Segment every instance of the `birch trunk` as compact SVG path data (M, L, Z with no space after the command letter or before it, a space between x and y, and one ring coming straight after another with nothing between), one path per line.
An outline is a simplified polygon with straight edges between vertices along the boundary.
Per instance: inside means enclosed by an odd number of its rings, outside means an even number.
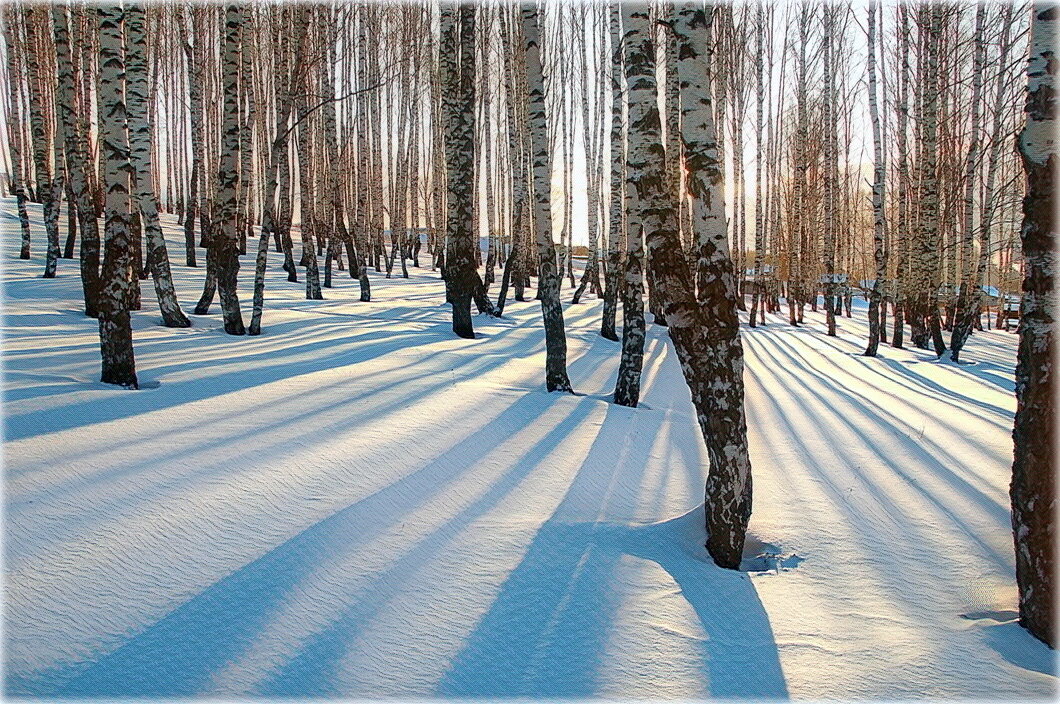
M980 0L977 4L974 40L975 47L974 52L972 78L971 129L965 163L965 181L963 234L961 252L965 268L956 302L956 313L950 339L950 358L956 362L970 333L980 302L979 288L981 270L971 265L975 240L974 221L973 217L979 157L979 148L982 105L982 77L985 67L985 53L984 30L986 10L985 0Z
M221 306L224 329L229 335L243 335L246 331L243 322L236 289L239 267L240 230L239 205L239 148L240 142L239 85L241 37L245 21L245 5L232 3L225 6L225 30L222 51L224 98L222 110L222 144L218 182L219 223L210 241L214 256L217 286Z
M867 64L870 119L872 124L874 165L872 191L874 260L875 266L875 280L870 294L869 319L869 340L864 356L876 356L880 340L882 291L883 281L886 274L886 261L884 249L884 228L885 166L882 148L882 139L880 119L877 100L876 57L876 22L877 4L875 0L870 0L868 7L867 40L868 44Z
M560 298L560 280L552 231L551 202L551 154L549 146L542 63L541 59L538 9L535 3L524 3L521 8L527 87L529 128L532 153L534 220L536 248L539 268L538 291L541 302L546 344L546 388L549 392L558 391L573 392L566 368L566 342L562 304Z
M31 255L31 241L25 182L23 178L23 166L24 152L22 143L23 123L18 87L22 75L20 60L22 53L18 45L16 28L17 12L11 4L3 10L10 107L8 138L8 144L11 163L11 190L16 198L21 234L20 259L29 259ZM95 318L95 304L86 289L86 312ZM98 237L97 239L96 267L98 271Z
M81 232L80 261L81 276L86 315L98 318L98 304L100 293L100 245L98 224L88 174L92 166L88 155L86 135L79 127L76 102L76 90L69 29L70 25L66 7L56 3L51 8L56 43L58 76L57 97L61 126L63 132L70 191L73 195L70 207L76 211ZM12 142L17 139L17 128L10 131Z
M99 141L103 171L106 222L102 285L99 302L99 323L102 365L101 381L134 389L138 388L133 347L129 300L130 211L131 169L124 94L125 72L122 37L124 10L119 6L102 6L97 9L99 21Z
M622 349L614 395L615 404L636 407L639 402L645 333L644 300L644 261L643 240L645 228L676 225L668 220L661 222L667 215L655 212L673 213L666 200L672 183L665 169L665 149L662 141L655 75L655 47L646 6L628 3L623 6L623 51L628 102L629 143L625 187L628 206L635 212L627 236L626 256L623 269L621 295L623 314ZM654 120L660 134L654 134L649 123ZM655 301L660 298L656 290Z
M1054 285L1056 231L1055 192L1060 161L1056 148L1056 65L1055 54L1058 17L1056 4L1041 2L1032 6L1026 123L1019 138L1019 149L1026 175L1026 195L1023 201L1023 222L1020 235L1025 266L1016 374L1017 407L1013 433L1015 452L1010 490L1021 625L1052 647L1056 647L1055 615L1055 429L1053 369L1055 348L1053 343L1056 296Z
M622 255L626 235L624 218L625 212L625 132L622 119L623 105L623 79L622 42L619 4L613 1L609 6L609 34L611 42L611 77L610 148L611 152L610 167L610 193L608 227L607 263L604 274L604 299L600 334L604 338L617 341L615 322L621 279L620 275L623 263Z
M149 111L149 98L146 19L143 6L137 3L127 5L125 20L127 84L126 93L128 108L130 155L134 174L134 199L141 215L148 248L147 256L164 325L168 327L189 327L191 322L179 307L173 283L168 254L160 224L152 174L151 148L153 132Z
M53 171L49 154L52 141L49 137L45 95L42 91L42 72L46 69L40 63L41 51L37 39L43 24L47 26L48 16L43 7L28 6L23 9L27 49L25 53L29 91L30 122L32 131L32 144L38 197L42 200L44 220L47 238L47 251L44 278L53 278L56 274L58 260L61 254L58 227L58 212L62 192L61 165L57 162Z
M471 339L475 337L471 314L471 304L474 285L472 279L476 277L474 251L476 240L473 206L474 188L474 113L475 105L474 82L475 61L474 48L475 6L461 3L457 8L447 7L442 8L442 47L441 62L444 90L442 101L444 119L447 126L445 148L447 184L447 245L445 275L448 297L452 306L452 329L459 337ZM459 63L454 59L459 46Z
M707 13L699 3L679 3L675 28L678 45L682 111L682 134L688 170L687 183L693 199L691 224L698 251L696 284L686 266L676 228L657 227L649 230L650 265L660 267L656 278L664 288L665 311L669 333L680 360L711 462L705 492L708 552L719 566L736 569L740 564L751 507L752 486L744 410L743 354L737 310L736 273L729 252L725 219L723 163L714 127L708 66Z

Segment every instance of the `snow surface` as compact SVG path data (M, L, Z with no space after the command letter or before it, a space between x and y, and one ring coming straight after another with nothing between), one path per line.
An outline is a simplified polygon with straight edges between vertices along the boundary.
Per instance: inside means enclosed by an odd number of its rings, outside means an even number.
M1016 597L1008 504L1016 336L1002 332L976 333L962 356L972 364L937 363L929 353L882 348L881 359L863 359L864 305L839 322L840 338L826 338L819 313L797 330L770 315L766 326L745 331L747 407L755 496L745 572L719 570L704 554L702 495L707 460L676 358L663 328L648 329L641 408L611 405L619 345L598 337L599 300L566 307L569 373L579 395L547 394L543 388L544 346L538 303L509 303L504 320L476 317L477 340L454 339L438 276L424 267L407 280L373 277L373 303L358 303L356 282L340 271L325 301L304 301L304 284L289 284L271 253L263 336L225 336L217 308L188 329L161 328L149 279L134 324L140 392L101 385L96 323L82 315L76 261L61 260L57 279L42 280L44 237L37 227L33 261L20 262L14 203L0 202L3 239L5 693L60 695L518 696L875 698L1051 696L1057 689L1053 654L1014 623ZM181 236L167 219L177 288L187 312L199 296L204 269L183 267ZM240 298L249 321L252 257L244 257Z

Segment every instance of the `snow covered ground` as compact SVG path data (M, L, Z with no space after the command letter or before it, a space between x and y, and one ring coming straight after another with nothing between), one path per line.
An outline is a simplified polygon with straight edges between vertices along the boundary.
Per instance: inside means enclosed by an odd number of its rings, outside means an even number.
M1001 332L976 333L963 355L972 365L939 364L927 352L883 349L881 359L863 359L864 307L840 322L840 338L826 338L819 314L798 330L775 318L745 335L748 422L756 491L746 572L724 571L710 563L701 544L705 454L674 352L661 327L648 330L642 407L633 410L609 404L619 346L598 336L599 300L566 307L569 372L579 395L548 395L543 388L543 336L537 303L510 303L504 320L476 317L477 340L453 339L440 282L429 270L414 270L410 280L373 278L373 303L358 303L356 283L341 271L324 301L305 301L303 284L288 284L272 254L262 337L229 337L222 332L217 309L182 330L160 328L150 280L134 322L140 392L100 385L97 325L82 315L76 262L61 260L57 279L43 280L43 235L36 236L33 261L19 261L13 202L5 198L2 210L4 417L4 689L7 694L89 695L500 696L907 698L1051 696L1057 673L1051 653L1014 623L1015 589L1007 494L1016 336ZM200 293L203 269L189 269L173 256L178 291L188 312ZM246 257L240 292L248 321L252 259ZM171 254L182 251L173 230Z

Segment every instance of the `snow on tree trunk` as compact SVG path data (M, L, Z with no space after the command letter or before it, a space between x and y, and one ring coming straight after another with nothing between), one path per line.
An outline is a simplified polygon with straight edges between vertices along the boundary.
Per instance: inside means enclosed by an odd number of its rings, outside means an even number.
M692 197L692 225L698 250L697 287L685 262L675 226L648 225L649 266L657 267L657 279L663 288L668 331L677 351L711 463L705 492L708 551L719 566L736 569L740 564L751 507L752 485L744 411L743 354L737 310L736 272L729 254L724 216L724 189L723 162L716 140L708 72L707 15L701 4L691 2L678 4L675 25L682 107L682 134L688 170L688 189ZM661 173L656 182L662 187Z
M102 364L101 381L131 388L138 388L132 339L131 319L128 306L130 282L129 278L131 166L126 122L125 87L125 68L122 38L124 11L120 6L101 6L97 9L99 20L99 144L105 195L105 241L101 291L99 301L99 324Z
M548 391L573 391L566 369L566 340L562 304L560 298L560 278L552 232L551 201L551 153L549 145L540 44L538 8L533 2L521 6L527 86L529 127L532 156L534 218L535 238L539 270L538 288L545 330L546 352L546 387Z
M1054 598L1055 560L1055 485L1053 363L1054 308L1057 302L1054 287L1056 215L1054 198L1060 161L1056 149L1056 56L1058 6L1045 2L1032 5L1030 58L1028 66L1027 121L1018 141L1026 176L1026 193L1023 203L1023 222L1020 234L1025 265L1016 375L1017 406L1013 434L1015 448L1011 494L1019 601L1020 623L1038 638L1055 648Z

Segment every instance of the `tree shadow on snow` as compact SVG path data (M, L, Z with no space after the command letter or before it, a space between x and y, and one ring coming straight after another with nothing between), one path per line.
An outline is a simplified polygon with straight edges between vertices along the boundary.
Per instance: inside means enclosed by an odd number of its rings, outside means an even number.
M593 519L607 511L621 515L642 498L640 481L653 443L633 440L638 434L656 437L666 415L611 406L585 462L550 519L541 526L520 564L515 568L438 685L437 694L459 697L580 697L601 695L600 669L623 592L615 574L620 562L631 557L653 562L667 572L694 611L707 638L698 643L708 692L713 696L787 697L787 689L768 616L748 574L715 567L706 552L703 505L677 518L653 524L617 523ZM649 651L640 657L661 657Z
M541 528L521 564L512 574L439 685L438 694L459 697L583 697L600 695L599 671L620 596L615 588L614 571L619 561L629 556L653 562L667 572L695 613L706 637L698 643L704 672L704 690L714 697L787 698L788 693L769 619L749 574L715 567L704 549L703 506L686 514L660 523L641 525L548 522ZM642 658L665 657L647 649Z

